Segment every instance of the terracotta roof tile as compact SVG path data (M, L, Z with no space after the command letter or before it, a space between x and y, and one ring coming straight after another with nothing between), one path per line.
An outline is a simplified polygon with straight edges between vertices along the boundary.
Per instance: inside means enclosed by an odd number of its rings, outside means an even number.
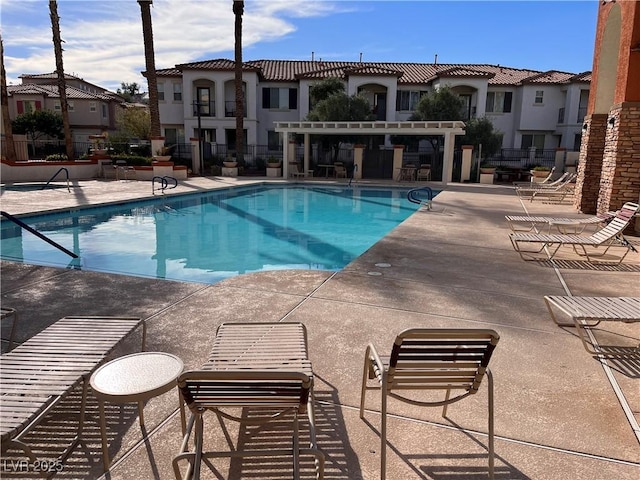
M37 95L41 95L53 98L58 98L60 97L57 85L26 84L22 84L20 85L13 85L7 86L8 94L13 95L18 94ZM70 86L66 86L66 95L68 99L77 99L100 100L108 101L113 100L125 101L115 94L110 93L100 94L95 94Z
M507 67L498 65L476 64L391 63L387 62L355 62L311 60L306 61L261 59L245 62L244 69L259 71L264 81L294 82L300 79L322 79L331 77L346 78L350 75L393 75L398 77L398 85L421 85L439 78L469 77L474 78L488 78L488 85L509 85L516 86L525 83L565 83L569 81L590 81L590 71L578 75L555 71L545 72ZM222 70L226 71L234 69L235 61L227 59L214 59L204 61L181 64L172 69L157 70L158 76L180 76L183 71L189 69Z

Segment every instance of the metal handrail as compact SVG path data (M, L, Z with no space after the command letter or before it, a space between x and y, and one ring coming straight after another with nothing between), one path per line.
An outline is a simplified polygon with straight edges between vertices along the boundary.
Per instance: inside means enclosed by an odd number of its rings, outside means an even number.
M154 196L156 191L159 190L164 194L164 190L168 189L177 188L178 182L176 178L169 176L154 176L152 179L152 193ZM160 182L160 188L155 188L155 184L156 180ZM169 180L174 184L171 186L169 186Z
M64 171L66 176L66 180L67 188L68 192L70 192L69 179L69 173L67 168L63 167L61 167L46 183L42 188L43 191L60 172Z
M18 225L41 239L65 253L73 258L78 258L78 255L70 251L64 247L58 244L41 233L31 227L12 215L0 210L0 215L4 216L4 217Z
M420 187L412 189L407 192L407 198L410 202L425 206L430 210L433 198L433 192L431 188L426 186L424 187ZM427 200L422 200L414 195L421 191L425 191L427 194Z

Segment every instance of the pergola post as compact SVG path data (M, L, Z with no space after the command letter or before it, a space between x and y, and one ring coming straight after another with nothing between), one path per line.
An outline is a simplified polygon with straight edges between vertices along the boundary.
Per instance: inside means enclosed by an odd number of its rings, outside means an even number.
M442 180L443 188L448 183L452 181L453 166L454 142L454 135L448 132L444 136L443 168Z

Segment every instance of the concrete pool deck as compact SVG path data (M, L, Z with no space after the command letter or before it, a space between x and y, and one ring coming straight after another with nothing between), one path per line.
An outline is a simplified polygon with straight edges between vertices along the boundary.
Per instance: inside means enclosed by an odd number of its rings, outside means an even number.
M318 443L327 456L325 479L379 479L379 394L367 395L367 425L358 415L362 362L366 345L371 341L381 350L389 350L397 332L410 327L484 327L496 330L502 336L490 364L495 377L496 479L636 479L640 477L640 433L633 429L640 417L640 356L602 361L586 353L573 328L560 328L549 319L543 295L640 296L640 254L630 253L621 265L593 265L565 253L555 261L524 262L511 246L504 215L545 214L580 217L570 204L522 203L509 186L452 184L435 198L432 211L419 210L341 272L305 271L278 271L241 275L213 285L166 281L1 262L2 305L20 311L17 341L23 341L64 315L133 315L148 319L148 351L165 351L179 356L190 370L205 363L216 327L222 322L299 321L306 325L314 371ZM425 409L390 401L387 479L487 479L486 429L486 382L478 394L450 407L447 421L437 408ZM105 479L174 479L171 460L178 452L182 438L175 390L148 401L145 407L146 432L140 431L135 404L108 406L110 470ZM130 181L89 181L75 183L72 195L63 190L1 193L2 211L17 214L141 198L151 194L151 183ZM39 459L52 459L63 450L77 418L62 415L77 410L78 395L71 395L27 439ZM85 428L86 447L77 449L56 478L93 479L102 476L101 452L96 400L91 400ZM203 478L291 478L287 462L256 461L244 464L219 462L219 477L207 471ZM640 342L640 324L605 323L595 333L600 342L633 347ZM267 180L237 178L190 178L170 193L182 193ZM211 414L205 428L207 446L224 443L224 433ZM138 338L131 338L118 353L135 352ZM255 440L267 445L282 438L276 433ZM10 474L4 462L2 478L27 478L24 473ZM237 443L237 429L230 428L231 439ZM10 451L2 460L21 458ZM245 446L254 441L242 436ZM308 468L302 478L312 478ZM638 246L640 238L628 237Z

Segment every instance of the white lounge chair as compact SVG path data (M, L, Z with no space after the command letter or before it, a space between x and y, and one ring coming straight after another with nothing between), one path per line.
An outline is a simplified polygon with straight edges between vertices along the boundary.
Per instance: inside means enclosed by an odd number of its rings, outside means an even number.
M529 232L539 227L546 227L547 233L550 233L553 227L557 228L560 233L567 233L567 230L572 230L572 233L581 233L590 227L600 228L616 216L616 212L611 212L601 215L594 215L586 217L578 218L543 216L510 215L505 217L512 231L517 232Z
M544 259L553 259L561 247L570 246L578 255L586 257L587 261L592 261L592 257L600 257L606 254L611 247L619 247L624 249L624 253L616 263L620 263L630 251L638 252L624 237L622 233L637 212L639 207L637 203L627 202L606 226L589 236L585 236L577 234L550 234L528 233L513 233L509 235L513 247L525 261L531 259L531 254L537 254L548 248L548 255ZM523 250L523 245L536 245L538 250ZM595 251L600 248L605 248L600 253Z

